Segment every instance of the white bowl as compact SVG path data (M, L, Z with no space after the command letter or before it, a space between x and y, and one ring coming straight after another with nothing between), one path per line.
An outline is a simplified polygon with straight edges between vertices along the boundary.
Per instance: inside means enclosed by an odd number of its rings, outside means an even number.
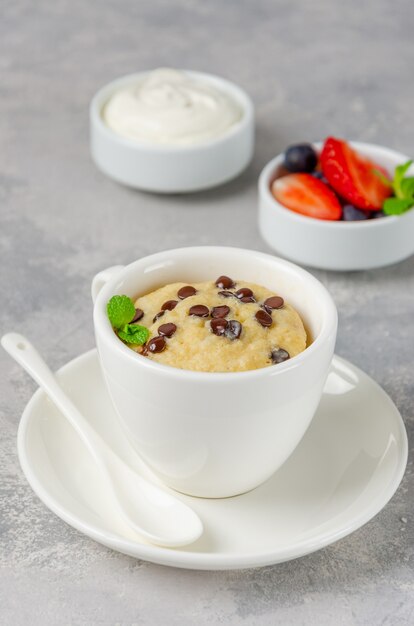
M414 208L402 215L352 222L319 220L300 215L288 209L275 200L270 190L276 169L283 161L284 155L280 154L269 162L262 171L259 180L259 229L266 242L280 255L301 264L329 270L359 270L377 268L398 262L414 254ZM396 165L406 162L408 157L395 151L375 145L357 142L350 142L353 147L385 168L392 174ZM319 150L323 144L317 143L314 147Z
M112 131L105 123L102 117L102 110L113 93L119 89L142 80L149 72L143 72L122 77L108 84L99 90L92 99L90 107L90 147L93 160L100 170L118 182L128 186L148 191L163 193L191 192L214 187L234 178L242 172L251 161L254 147L254 109L251 99L243 90L234 84L217 76L196 72L185 72L190 76L208 83L225 92L238 103L242 111L242 118L220 137L188 146L155 144L124 138Z
M187 494L206 497L224 497L236 495L254 488L270 477L284 462L294 450L308 427L317 408L333 354L337 325L336 307L325 287L308 272L286 261L258 252L234 248L216 247L196 247L165 251L139 260L124 268L116 267L98 274L93 281L95 335L103 373L112 399L128 437L141 457L168 486ZM237 279L260 283L277 292L296 308L304 321L312 342L302 353L280 364L246 372L228 373L194 372L163 365L134 352L120 341L111 328L106 311L107 302L115 294L125 294L133 298L162 285L177 281L192 282L216 279L222 273Z

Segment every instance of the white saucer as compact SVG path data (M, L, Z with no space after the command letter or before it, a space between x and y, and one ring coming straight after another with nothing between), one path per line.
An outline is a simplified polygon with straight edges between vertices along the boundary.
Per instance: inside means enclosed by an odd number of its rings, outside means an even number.
M137 540L115 515L97 470L74 431L41 391L36 392L24 411L18 433L18 452L22 468L33 490L48 507L69 524L95 540L115 550L152 562L191 569L229 569L269 565L302 556L328 545L358 529L380 511L394 494L402 478L407 460L407 436L400 414L388 396L372 379L348 362L335 356L319 409L307 433L291 457L271 479L254 491L234 498L210 501L176 494L195 509L203 521L206 531L200 540L185 549L164 549ZM97 354L94 349L72 361L60 370L58 376L63 386L91 424L130 465L149 474L132 450L119 425L101 375Z

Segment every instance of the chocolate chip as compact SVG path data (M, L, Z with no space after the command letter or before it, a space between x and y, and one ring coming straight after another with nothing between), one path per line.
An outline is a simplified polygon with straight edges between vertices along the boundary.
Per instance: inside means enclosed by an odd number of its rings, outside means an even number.
M235 292L236 297L237 297L240 299L248 297L251 298L253 297L254 299L254 295L251 289L247 288L241 288Z
M168 310L170 311L174 309L178 303L178 301L176 300L168 300L161 306L161 310L165 311Z
M211 319L210 326L212 331L215 335L220 336L224 335L227 327L228 325L228 321L222 318Z
M146 344L146 350L149 352L153 353L157 353L161 352L165 349L166 345L166 341L164 337L162 336L157 336L153 338Z
M185 299L192 296L196 294L197 292L195 288L191 286L184 286L178 290L177 294L180 300L181 299Z
M211 313L212 318L222 318L226 317L229 313L230 312L230 308L226 305L221 305L223 306L217 306L212 308Z
M133 323L139 321L144 315L144 311L139 308L136 308L135 311L135 315L131 321L130 323Z
M234 293L230 291L225 290L223 291L218 292L218 296L219 295L223 297L227 297L226 298L235 296L235 294Z
M254 303L256 302L256 298L255 300L254 296L248 296L240 298L240 301L244 303Z
M272 351L270 357L272 361L274 364L278 364L283 362L290 358L290 357L289 353L285 350L281 348Z
M165 314L165 311L163 310L159 312L154 316L153 320L153 324L154 323L161 317Z
M166 323L159 326L158 331L159 335L168 337L169 338L173 336L177 329L177 326L173 323Z
M241 323L235 320L230 320L228 322L224 333L227 338L232 340L237 339L240 337L242 331L242 327Z
M203 305L195 305L190 308L188 313L190 316L203 317L208 317L209 315L209 310L207 306Z
M216 286L222 289L229 289L235 286L235 284L233 280L227 276L223 275L218 278L215 283Z
M255 315L255 317L257 321L261 326L266 327L270 327L272 324L272 318L270 314L264 310L258 310Z
M270 297L265 300L264 305L265 309L277 309L281 308L284 304L284 300L282 297L276 296L272 296L274 297Z

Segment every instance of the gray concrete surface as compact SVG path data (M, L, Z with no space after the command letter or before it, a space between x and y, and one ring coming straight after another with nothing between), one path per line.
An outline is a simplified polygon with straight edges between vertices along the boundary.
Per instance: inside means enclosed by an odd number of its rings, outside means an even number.
M2 2L0 28L0 73L1 331L20 329L38 344L54 368L93 346L89 287L91 276L99 269L166 248L194 244L227 244L266 250L256 228L256 179L263 164L291 141L324 137L330 133L387 145L414 156L413 87L414 46L413 41L414 12L411 0L365 2L317 0L233 1L106 1L56 0ZM387 390L402 412L410 437L410 461L402 486L389 505L365 527L335 545L300 560L258 570L218 573L180 571L140 562L105 549L64 524L44 507L27 485L18 464L15 445L18 418L36 386L2 351L0 355L0 527L0 623L6 625L202 625L403 625L414 624L414 494L412 456L414 429L413 402L413 258L397 266L377 271L343 274L314 271L332 292L340 312L340 325L337 352L363 368ZM95 170L88 153L88 103L96 88L119 75L163 64L215 72L238 82L251 93L257 107L257 150L253 165L239 180L201 195L162 197L138 193L116 185Z

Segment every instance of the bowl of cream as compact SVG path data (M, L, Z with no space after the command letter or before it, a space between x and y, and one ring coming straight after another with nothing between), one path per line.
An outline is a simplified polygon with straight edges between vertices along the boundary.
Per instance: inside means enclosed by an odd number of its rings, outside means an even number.
M219 77L204 73L169 69L158 69L119 78L100 89L93 98L90 107L90 142L92 158L101 171L120 183L143 190L162 193L180 193L197 191L217 186L234 178L246 168L252 159L254 147L254 109L251 99L240 87Z

